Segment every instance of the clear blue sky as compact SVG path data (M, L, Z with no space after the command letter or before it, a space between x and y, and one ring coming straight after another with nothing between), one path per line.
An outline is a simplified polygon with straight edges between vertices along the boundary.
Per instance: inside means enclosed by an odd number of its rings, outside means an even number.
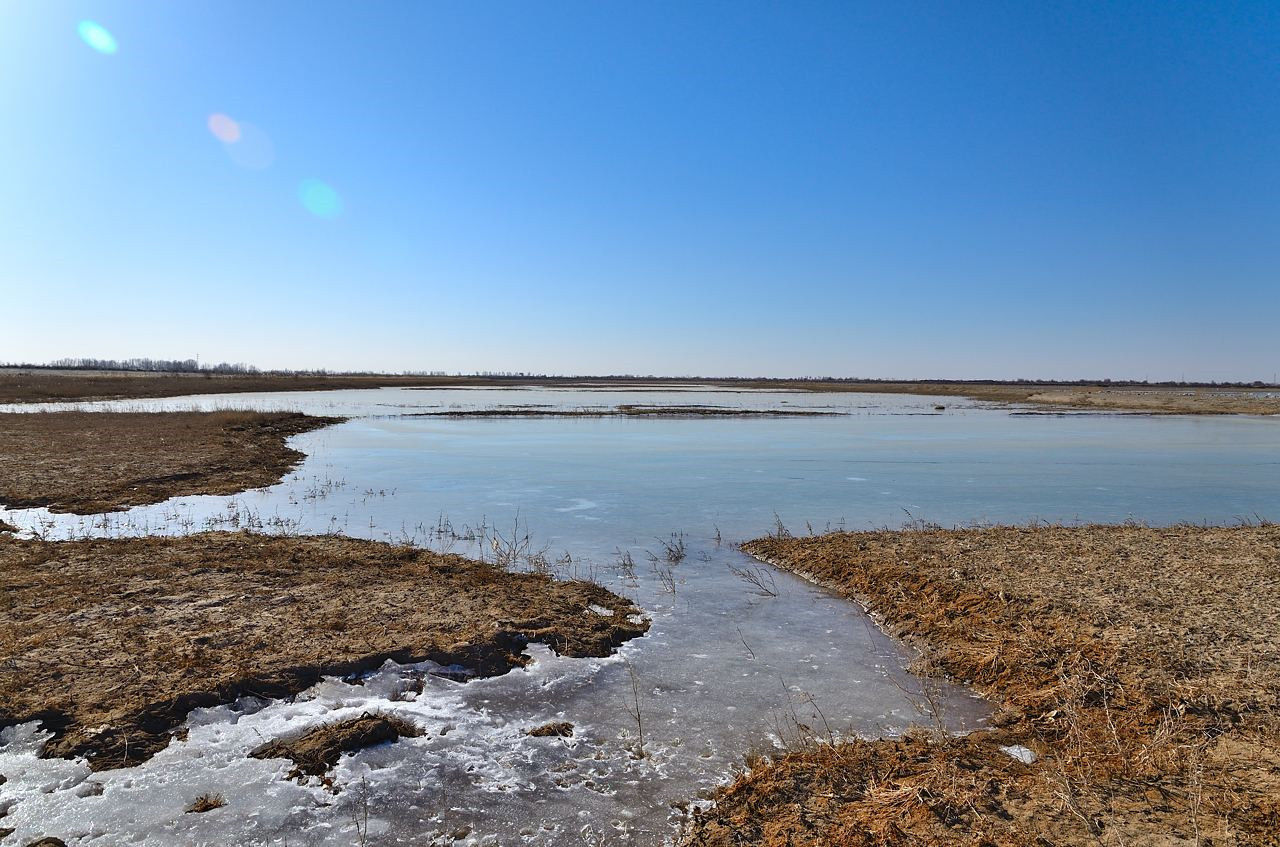
M1268 379L1280 368L1280 4L1270 3L685 3L192 2L0 0L0 360L146 356L240 361L282 367L927 377L1081 377ZM241 140L224 144L209 128L211 114L229 117ZM78 29L88 19L111 34L94 48Z

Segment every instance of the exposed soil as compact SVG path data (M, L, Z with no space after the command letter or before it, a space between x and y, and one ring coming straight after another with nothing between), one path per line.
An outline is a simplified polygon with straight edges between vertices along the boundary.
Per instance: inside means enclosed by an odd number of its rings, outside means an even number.
M293 761L295 766L290 779L305 775L322 776L336 764L341 754L360 750L381 743L394 741L402 737L419 737L423 731L405 719L392 715L366 713L354 718L331 722L307 731L295 737L271 741L253 750L250 755L260 759L283 758Z
M572 737L574 733L574 724L566 721L561 721L557 722L550 722L534 728L528 731L528 735L534 737Z
M1280 817L1280 527L1237 528L1089 526L849 533L806 538L767 538L747 543L744 550L866 603L887 629L924 649L927 667L973 684L999 705L996 728L955 739L925 727L903 739L815 745L759 765L717 795L715 807L693 819L689 845L1116 845L1277 844ZM1000 748L1020 744L1038 757L1027 765Z
M284 537L237 533L208 533L186 537L46 542L0 536L0 727L37 719L57 735L45 745L46 756L86 756L93 769L139 764L164 747L191 709L225 703L245 694L279 697L297 693L327 675L346 675L376 668L387 660L463 665L485 676L525 664L524 647L537 640L568 656L602 656L648 629L635 606L596 584L510 572L452 555L339 537ZM598 614L592 604L613 612Z
M104 412L0 413L0 504L12 508L48 507L51 512L100 513L164 501L170 497L197 494L231 494L276 483L305 456L285 445L288 437L339 422L339 418L311 417L299 413L217 412L109 413Z
M396 387L413 388L514 388L524 386L567 388L613 388L627 390L662 390L677 386L702 386L711 388L789 390L812 392L890 393L962 397L1006 403L1023 403L1049 410L1127 411L1154 414L1280 414L1280 388L1251 385L1156 385L1102 382L1093 384L978 381L807 380L624 377L462 376L253 374L206 374L42 369L38 368L0 368L0 403L71 402L106 399L164 397L221 393Z

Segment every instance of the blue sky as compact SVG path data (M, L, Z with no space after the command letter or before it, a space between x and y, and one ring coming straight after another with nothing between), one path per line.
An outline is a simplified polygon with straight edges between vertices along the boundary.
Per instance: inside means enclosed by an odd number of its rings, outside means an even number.
M241 361L276 367L932 377L1271 379L1280 364L1280 14L1276 3L760 3L92 2L0 0L0 360L146 356ZM88 19L112 34L115 53L95 51L77 30ZM209 130L211 114L234 120L241 140L227 145Z

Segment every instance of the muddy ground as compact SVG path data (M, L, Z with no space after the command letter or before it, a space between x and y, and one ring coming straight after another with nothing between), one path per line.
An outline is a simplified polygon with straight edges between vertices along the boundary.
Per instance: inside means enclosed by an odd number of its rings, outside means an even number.
M164 747L192 708L230 702L244 693L278 698L302 691L325 675L343 675L375 668L387 660L463 665L484 676L524 664L522 650L535 640L569 656L602 656L648 629L635 606L596 584L507 571L452 555L339 537L284 537L239 533L208 533L186 537L45 542L0 536L0 727L37 719L57 735L46 745L45 756L85 756L94 769L136 765Z
M225 412L125 413L56 412L52 413L0 413L0 504L10 508L48 507L50 511L90 514L161 502L171 497L198 494L231 494L276 483L305 456L285 445L287 437L336 423L341 419L285 413Z
M924 649L925 668L971 683L1000 706L992 729L955 739L927 725L900 740L797 743L795 752L758 766L718 794L715 807L695 819L689 845L1132 845L1275 845L1280 829L1280 528L1088 526L846 533L804 538L768 538L746 543L745 550L866 603L890 631ZM1034 753L1027 764L1001 748ZM917 697L928 708L932 698L926 684Z
M1017 403L1048 411L1083 410L1172 414L1280 414L1280 389L1251 386L1199 386L1000 382L965 381L813 380L607 377L507 377L376 375L200 374L7 368L0 368L0 403L71 402L106 399L165 397L218 393L394 387L413 388L470 388L536 386L565 388L580 387L659 390L673 386L700 385L710 388L787 390L848 393L901 393L945 397L961 397L1005 403Z

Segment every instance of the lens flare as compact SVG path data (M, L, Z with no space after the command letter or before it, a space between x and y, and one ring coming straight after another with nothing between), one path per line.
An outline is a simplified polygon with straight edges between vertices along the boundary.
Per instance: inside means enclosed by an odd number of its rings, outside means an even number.
M311 214L327 219L335 218L342 212L342 205L341 200L336 191L326 183L317 179L305 179L300 183L298 192L301 203Z
M210 131L217 139L225 144L233 144L241 139L241 130L239 124L233 119L222 113L215 113L208 117L207 124Z
M118 47L116 40L109 31L94 21L88 20L82 20L78 26L78 32L82 40L90 47L100 53L107 55L116 54Z
M264 170L273 164L275 157L274 145L265 132L254 125L246 122L236 122L238 136L234 143L224 143L223 148L234 163L239 166L251 170Z

